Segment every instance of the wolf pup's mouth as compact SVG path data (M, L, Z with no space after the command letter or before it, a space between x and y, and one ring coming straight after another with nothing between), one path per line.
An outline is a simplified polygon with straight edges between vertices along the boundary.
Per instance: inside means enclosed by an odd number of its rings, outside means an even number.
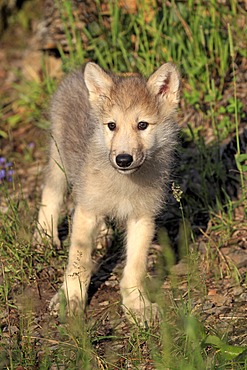
M120 168L115 166L115 168L119 173L124 174L131 174L137 171L141 168L141 165L136 166L131 168Z
M141 166L142 166L144 162L146 157L143 153L138 157L134 159L132 155L126 153L122 153L120 154L112 156L110 153L109 157L111 164L115 170L116 169L119 173L124 174L131 174L139 170Z

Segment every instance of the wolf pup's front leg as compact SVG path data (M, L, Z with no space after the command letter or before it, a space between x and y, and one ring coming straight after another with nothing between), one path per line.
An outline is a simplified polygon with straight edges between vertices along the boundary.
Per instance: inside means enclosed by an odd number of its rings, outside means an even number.
M127 257L122 280L120 284L121 288L123 306L127 316L132 321L138 320L137 321L142 324L146 322L150 323L154 319L158 316L158 310L157 305L150 302L146 295L144 285L144 281L146 274L146 269L148 250L152 241L154 233L154 222L152 217L143 217L139 218L132 218L127 221Z
M97 230L100 225L99 221L95 215L84 211L80 205L77 205L75 211L73 219L71 241L68 264L65 274L63 284L60 291L54 296L50 304L50 308L53 313L56 313L59 309L61 298L61 294L65 296L67 303L67 310L68 314L76 314L85 308L87 297L87 292L93 268L93 264L91 256Z

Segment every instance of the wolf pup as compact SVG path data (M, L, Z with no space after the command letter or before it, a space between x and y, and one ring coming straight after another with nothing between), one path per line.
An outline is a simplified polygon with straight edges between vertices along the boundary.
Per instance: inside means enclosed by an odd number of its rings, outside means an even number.
M75 204L68 264L61 289L53 298L49 307L54 311L58 310L61 293L65 295L69 308L73 313L85 307L93 265L91 256L96 237L106 217L117 219L126 222L126 263L120 285L124 310L129 318L136 317L140 322L152 320L158 313L157 306L149 301L144 288L144 283L148 250L154 235L154 219L165 199L172 156L177 139L176 110L179 100L180 76L175 66L170 63L164 64L146 80L139 76L120 77L107 73L94 63L88 62L83 71L77 71L69 75L61 84L52 101L51 112L52 130L49 161L38 220L38 232L42 237L49 235L55 244L59 244L57 227L59 210L63 202L67 187L72 185L72 191Z

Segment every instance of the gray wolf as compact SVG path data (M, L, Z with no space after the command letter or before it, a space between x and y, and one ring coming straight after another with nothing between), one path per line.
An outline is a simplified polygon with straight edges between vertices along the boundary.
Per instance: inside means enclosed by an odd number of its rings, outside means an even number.
M180 77L177 68L171 63L164 64L146 80L140 76L120 77L107 73L96 64L88 62L83 70L74 72L67 76L58 89L51 103L51 116L52 128L49 160L38 219L38 231L41 236L48 235L52 237L55 244L59 244L57 227L59 212L69 185L72 189L75 207L73 219L68 263L61 289L53 298L50 305L52 310L58 310L62 291L65 296L71 311L76 313L78 309L84 308L87 300L87 292L93 268L91 256L96 237L106 217L120 220L126 224L126 262L120 286L124 310L129 317L135 316L141 322L148 321L158 314L157 306L149 301L144 286L148 250L155 232L154 218L164 204L174 148L177 141L176 110L179 100Z

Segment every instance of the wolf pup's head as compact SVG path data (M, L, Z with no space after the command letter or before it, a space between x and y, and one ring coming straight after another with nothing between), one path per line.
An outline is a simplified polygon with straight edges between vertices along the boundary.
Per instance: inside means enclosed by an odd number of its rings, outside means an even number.
M84 73L85 83L89 93L89 98L91 106L99 121L102 126L104 140L109 152L109 159L113 167L120 173L129 174L137 170L148 160L164 146L168 146L174 141L173 134L175 130L174 121L175 114L179 99L179 95L180 77L178 71L174 65L170 63L164 64L146 80L139 76L119 77L108 74L97 65L91 62L86 65Z

